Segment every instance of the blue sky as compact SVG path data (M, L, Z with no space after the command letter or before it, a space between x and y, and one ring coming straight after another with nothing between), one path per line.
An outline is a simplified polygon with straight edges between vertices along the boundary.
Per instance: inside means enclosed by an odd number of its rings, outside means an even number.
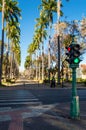
M40 5L41 1L42 0L18 0L19 4L20 9L21 7L22 13L22 20L20 20L21 36L20 42L21 50L21 63L20 70L23 70L24 69L24 65L25 59L27 55L27 50L28 46L32 41L33 36L34 32L34 25L36 24L35 20L38 16L39 18L39 13L38 6ZM65 1L67 0L62 0L63 6L62 10L64 14L64 16L60 19L64 20L66 16L68 18L65 20L72 21L70 20L74 20L76 19L81 20L83 16L86 16L86 0L71 0L68 2ZM57 20L57 15L55 15L54 20L55 23ZM85 61L86 63L86 59L85 57L83 62Z
M27 50L28 46L32 41L33 36L34 32L34 25L36 24L35 20L38 16L39 18L39 13L38 6L40 5L41 1L42 0L18 0L19 2L19 6L22 10L22 20L20 22L21 26L20 24L21 30L21 43L20 41L21 47L21 65L20 70L23 70L24 69L24 65L23 67L25 60L25 59L27 55ZM63 18L60 18L64 20L66 15L68 21L75 20L73 19L78 19L78 20L82 19L83 16L86 16L86 0L71 0L68 2L65 1L67 0L62 0L63 6L62 10L64 14ZM55 20L57 20L57 15L55 15ZM85 60L86 58L84 58L84 62Z

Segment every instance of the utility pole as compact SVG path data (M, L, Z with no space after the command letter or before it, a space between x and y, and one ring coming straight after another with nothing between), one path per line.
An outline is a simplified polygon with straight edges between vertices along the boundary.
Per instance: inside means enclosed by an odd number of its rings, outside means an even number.
M58 0L57 3L57 37L58 51L58 82L57 80L58 84L59 86L60 84L60 38L59 29L60 15L60 10L61 0Z
M2 0L2 41L1 48L1 52L0 65L0 84L2 84L1 79L2 81L2 69L3 59L4 47L4 14L5 4L5 0Z

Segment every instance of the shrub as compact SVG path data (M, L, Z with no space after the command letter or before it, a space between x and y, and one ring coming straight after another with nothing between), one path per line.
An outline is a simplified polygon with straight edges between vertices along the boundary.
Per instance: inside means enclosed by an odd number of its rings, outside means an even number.
M50 80L46 79L42 82L45 83L49 83L49 81Z

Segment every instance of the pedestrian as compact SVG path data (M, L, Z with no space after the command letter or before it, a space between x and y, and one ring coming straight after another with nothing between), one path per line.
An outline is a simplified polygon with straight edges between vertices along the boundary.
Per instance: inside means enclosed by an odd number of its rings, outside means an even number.
M53 88L51 87L55 87L55 78L53 74L52 78L50 87Z

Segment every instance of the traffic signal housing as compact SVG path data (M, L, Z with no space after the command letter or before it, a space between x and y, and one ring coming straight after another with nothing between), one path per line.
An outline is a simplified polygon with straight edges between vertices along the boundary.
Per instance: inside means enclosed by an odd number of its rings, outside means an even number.
M70 65L71 61L70 60L71 48L69 45L67 48L66 46L66 60Z
M81 48L79 44L71 44L67 47L66 48L67 52L66 53L66 61L70 64L79 64L81 60L80 59L80 54L81 56L80 50Z

